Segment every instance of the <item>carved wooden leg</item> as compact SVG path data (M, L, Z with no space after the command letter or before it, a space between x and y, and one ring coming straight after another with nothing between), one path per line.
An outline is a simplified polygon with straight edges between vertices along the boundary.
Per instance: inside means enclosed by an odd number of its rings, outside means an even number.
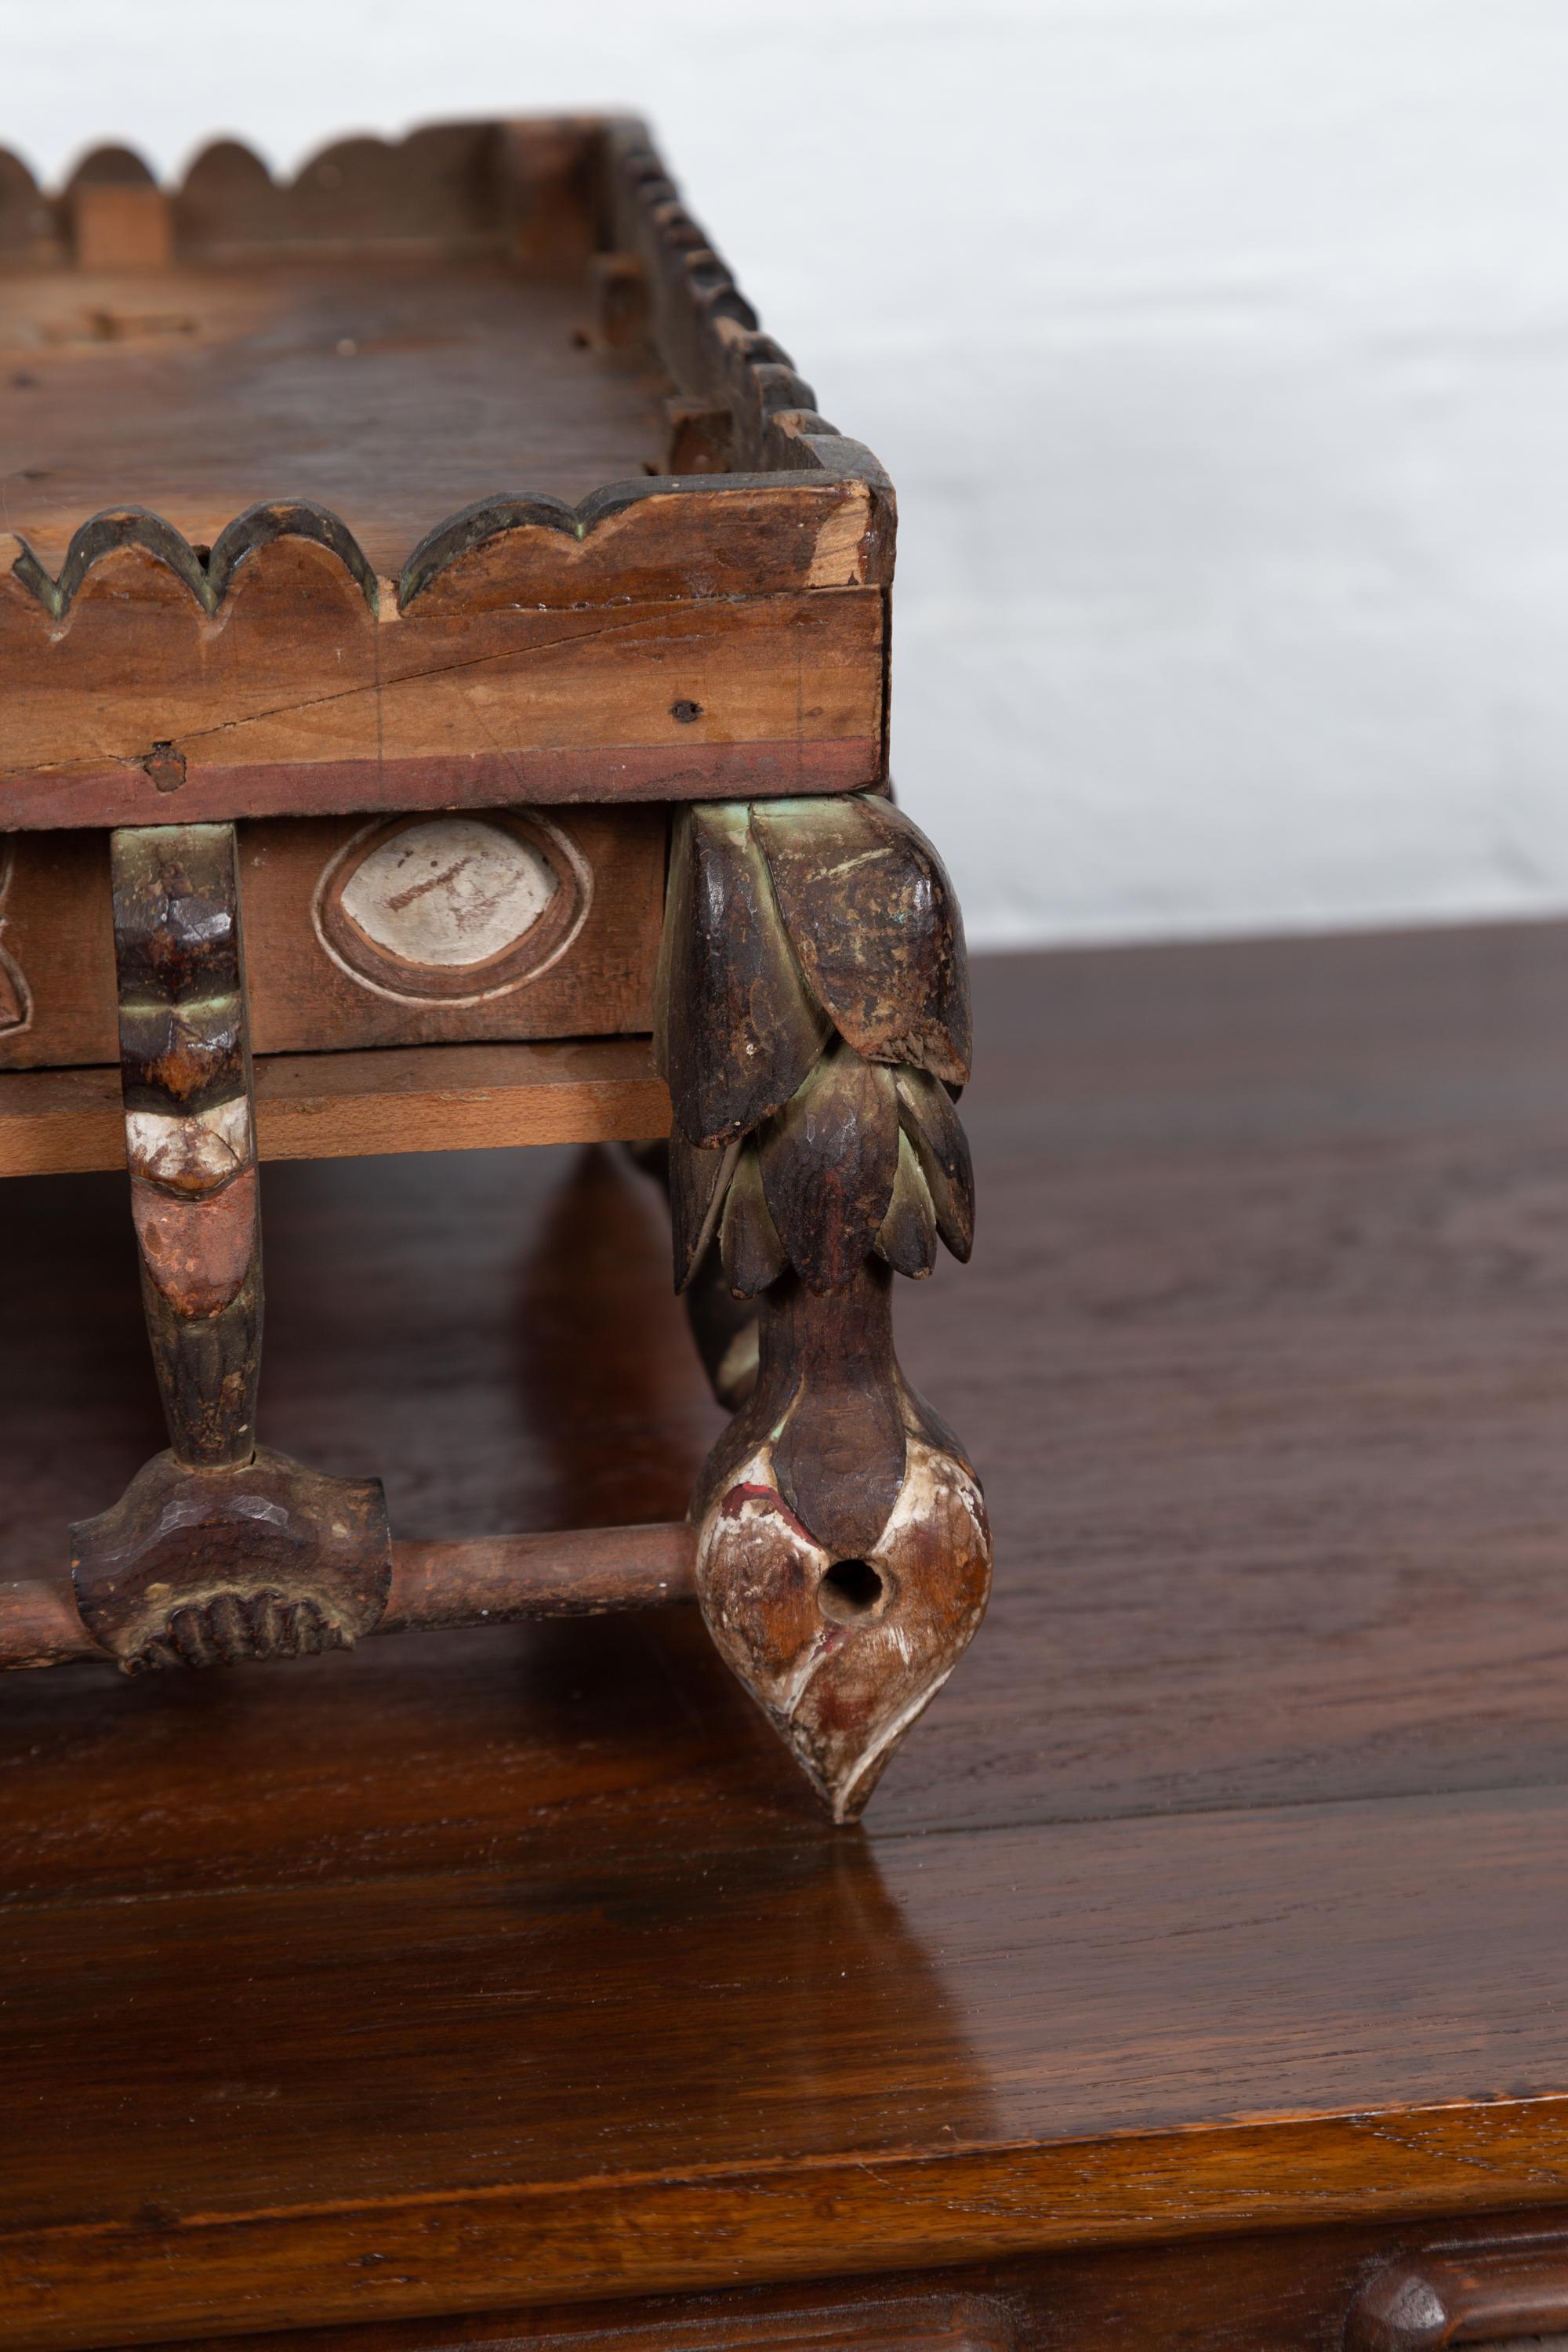
M111 852L127 1152L146 1318L172 1446L145 1465L113 1508L72 1528L72 1572L81 1615L92 1636L131 1672L151 1664L222 1663L347 1645L381 1614L390 1576L390 1549L380 1483L327 1479L254 1444L262 1310L258 1202L234 830L229 824L130 828L112 835Z
M668 1176L678 1282L758 1302L756 1382L703 1469L696 1497L699 1596L718 1647L771 1717L837 1821L858 1815L894 1746L944 1681L981 1620L989 1589L990 1537L978 1483L955 1438L902 1379L891 1342L891 1274L929 1275L939 1238L966 1258L973 1229L970 1160L951 1094L968 1076L970 1034L962 927L941 862L919 831L885 801L858 797L690 808L677 820L660 973L657 1048L675 1104Z

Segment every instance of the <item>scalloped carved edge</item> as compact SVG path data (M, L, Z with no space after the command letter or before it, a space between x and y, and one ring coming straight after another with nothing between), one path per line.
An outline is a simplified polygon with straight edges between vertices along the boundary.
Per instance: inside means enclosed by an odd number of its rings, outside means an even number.
M730 268L689 209L642 120L628 117L605 125L603 142L611 216L617 239L646 268L658 344L691 391L716 394L730 411L735 429L734 459L740 467L768 471L809 468L852 474L872 486L885 502L889 550L893 522L892 484L869 449L840 434L817 410L816 390L796 373L791 356L765 331Z
M338 559L347 575L357 583L372 613L378 609L379 587L375 573L353 534L331 510L310 501L289 500L258 504L228 522L209 551L196 550L176 528L151 510L137 507L108 509L89 519L73 533L58 576L50 575L24 540L12 572L56 620L65 620L87 577L100 562L127 548L139 548L181 581L205 615L216 614L245 562L259 550L282 538L296 538L321 545Z
M576 505L528 489L485 498L435 523L409 554L388 617L402 613L476 551L515 533L559 536L557 558L534 540L520 556L516 590L574 603L598 603L577 559L604 524L633 519L651 535L616 551L632 572L659 529L655 505L697 498L736 503L778 496L782 475L806 473L845 488L841 512L779 520L816 532L799 585L884 583L891 577L896 515L891 483L869 450L838 434L815 409L815 394L758 321L731 274L683 205L641 121L568 117L424 126L402 140L340 139L313 155L289 182L277 179L251 148L227 138L204 147L170 198L178 218L216 175L247 183L265 203L326 187L327 204L311 236L282 239L297 246L329 235L333 203L349 226L377 177L387 184L424 159L424 184L442 172L459 184L468 167L486 181L489 236L524 242L509 187L535 200L570 185L584 215L596 208L650 277L659 355L673 379L722 402L732 420L735 471L657 476L601 486ZM309 500L264 501L234 519L205 554L156 512L131 504L89 517L74 533L57 577L25 542L12 570L55 621L65 622L84 580L100 560L136 546L181 581L205 615L215 615L246 560L274 539L310 539L336 555L374 613L381 603L374 573L352 531L331 509ZM128 147L100 146L79 161L58 197L47 196L22 159L0 149L0 257L62 258L71 201L84 186L154 186L149 166ZM651 551L661 572L699 564L699 530L689 551ZM649 590L654 594L703 593L677 585Z
M83 521L72 535L58 573L51 574L24 537L16 536L12 574L56 622L65 624L86 581L98 564L128 549L139 549L182 583L203 616L216 617L249 558L277 541L290 538L311 541L334 555L374 616L400 615L475 552L516 535L542 530L560 541L559 563L521 558L512 586L516 592L540 591L540 601L588 604L604 601L567 573L601 528L631 517L636 533L641 509L648 537L658 527L655 509L665 502L766 496L779 488L778 476L663 478L604 486L574 506L544 493L485 499L442 520L420 541L403 568L389 611L381 583L353 533L331 509L308 500L263 501L229 521L208 551L193 545L177 528L151 509L134 506L105 509ZM864 501L843 501L845 530L833 509L821 516L816 546L826 532L836 545L865 538ZM628 576L647 553L667 571L679 568L680 558L668 548L640 550L635 536L620 551ZM711 564L712 550L693 542L689 560ZM576 588L578 593L546 598L551 588ZM699 593L671 586L649 593ZM782 583L761 580L756 593ZM860 580L868 575L863 559L856 557ZM806 576L789 584L815 584Z

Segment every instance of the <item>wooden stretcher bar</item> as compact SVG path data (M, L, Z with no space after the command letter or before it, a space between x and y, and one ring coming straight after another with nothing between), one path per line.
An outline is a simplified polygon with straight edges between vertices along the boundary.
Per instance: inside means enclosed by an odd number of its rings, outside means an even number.
M392 1547L392 1580L384 1611L372 1630L375 1633L455 1629L536 1618L601 1614L694 1600L695 1530L685 1521L622 1528L589 1529L442 1541L395 1540ZM87 1661L111 1664L81 1622L69 1578L63 1569L0 1581L0 1671Z
M383 1153L648 1139L668 1132L669 1093L654 1070L649 1040L638 1037L544 1044L446 1045L258 1057L254 1065L258 1157L265 1160L357 1157ZM125 1168L125 1118L118 1067L0 1072L0 1176L45 1175Z

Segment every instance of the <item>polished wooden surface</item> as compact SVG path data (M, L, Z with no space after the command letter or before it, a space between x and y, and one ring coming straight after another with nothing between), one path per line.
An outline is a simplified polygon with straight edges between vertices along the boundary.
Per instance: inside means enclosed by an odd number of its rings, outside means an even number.
M1568 2200L1568 2070L1558 2007L1568 1920L1568 1653L1562 1639L1568 1494L1568 1103L1560 1076L1568 932L1527 927L1489 933L989 961L976 968L977 1081L964 1097L982 1201L974 1265L900 1297L905 1368L973 1444L997 1528L992 1616L853 1834L832 1833L686 1612L372 1643L353 1657L131 1685L88 1667L14 1678L5 1692L0 2076L7 2085L0 2342L83 2345L939 2264L1277 2226L1462 2214ZM270 1439L332 1472L384 1474L395 1532L407 1537L677 1517L719 1421L670 1299L658 1197L606 1155L499 1153L266 1171ZM8 1186L5 1563L31 1567L158 1442L124 1206L112 1179Z

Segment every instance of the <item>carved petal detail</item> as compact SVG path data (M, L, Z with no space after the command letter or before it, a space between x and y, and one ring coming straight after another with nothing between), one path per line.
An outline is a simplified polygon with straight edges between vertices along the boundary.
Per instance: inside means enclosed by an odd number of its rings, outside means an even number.
M915 1151L928 1189L941 1238L960 1262L967 1262L973 1244L974 1216L973 1168L967 1139L950 1097L941 1083L918 1070L904 1068L893 1074L900 1123Z
M795 1095L831 1034L830 1024L802 982L743 805L701 805L683 812L676 825L658 981L655 1048L671 1092L676 1121L690 1143L707 1147L746 1135Z
M897 1169L899 1129L892 1081L888 1072L865 1061L849 1046L840 1044L823 1056L781 1114L766 1125L760 1141L761 1180L768 1209L790 1261L813 1290L826 1291L846 1284L871 1252L891 1200Z
M900 1130L899 1160L890 1204L877 1238L877 1251L895 1271L912 1278L928 1277L934 1266L938 1236L935 1216L928 1188L909 1137Z
M677 1127L671 1133L668 1144L668 1180L677 1292L685 1291L697 1271L718 1224L741 1147L740 1142L701 1150L689 1143Z
M972 1037L962 919L947 876L931 845L902 813L878 797L853 796L773 802L752 809L752 826L764 849L777 899L805 979L845 1040L870 1060L915 1065L957 1084L968 1080Z
M755 1297L786 1270L789 1260L766 1202L756 1146L750 1143L743 1147L726 1198L721 1229L721 1245L724 1270L731 1293L738 1297Z

